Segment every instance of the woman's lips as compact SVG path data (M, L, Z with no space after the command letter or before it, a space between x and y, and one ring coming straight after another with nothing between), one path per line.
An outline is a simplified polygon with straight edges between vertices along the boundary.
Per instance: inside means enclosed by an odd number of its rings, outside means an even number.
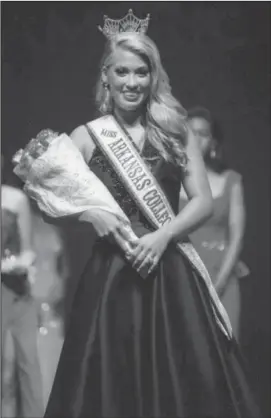
M128 93L123 93L126 100L130 101L134 101L138 100L139 94L137 93L132 93L128 92L130 93L126 92Z

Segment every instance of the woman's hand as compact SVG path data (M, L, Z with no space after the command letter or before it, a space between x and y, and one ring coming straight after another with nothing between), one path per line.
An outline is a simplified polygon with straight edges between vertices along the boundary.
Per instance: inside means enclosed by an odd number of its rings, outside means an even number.
M148 274L150 274L157 265L161 257L168 245L171 237L167 234L165 229L161 229L159 230L145 235L139 239L134 249L130 253L127 257L132 263L133 267L139 272L148 266Z
M93 218L91 222L98 236L102 238L103 237L110 237L110 235L120 234L121 232L121 223L117 217L108 212L104 212L101 214L98 212L92 213Z
M2 259L1 264L1 271L6 274L18 274L16 275L26 274L33 263L35 259L35 257L34 253L30 250L29 251L25 251L17 256L12 256L14 255L9 256L6 258Z
M133 232L129 224L125 224L123 220L120 220L117 216L106 211L96 210L87 211L81 215L81 220L86 221L92 224L98 236L102 238L107 238L116 241L124 251L125 253L129 253L135 246L138 241L137 236Z
M10 274L15 272L16 270L16 261L15 257L7 257L9 258L2 259L1 262L1 273L6 274Z

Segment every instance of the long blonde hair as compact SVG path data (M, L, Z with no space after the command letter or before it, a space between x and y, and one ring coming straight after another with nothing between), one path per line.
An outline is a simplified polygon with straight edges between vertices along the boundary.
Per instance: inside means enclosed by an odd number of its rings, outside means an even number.
M104 69L109 67L112 55L116 49L119 47L139 55L148 65L151 76L151 82L150 95L147 102L145 119L146 127L146 132L148 140L164 159L184 168L187 162L187 157L185 151L187 133L186 122L186 111L176 99L172 95L168 77L162 65L159 52L153 41L145 35L125 32L119 34L107 43L104 55L101 64L100 76L98 80L96 92L96 104L102 114L112 113L113 107L112 99L108 99L109 92L104 87L102 79L102 73Z

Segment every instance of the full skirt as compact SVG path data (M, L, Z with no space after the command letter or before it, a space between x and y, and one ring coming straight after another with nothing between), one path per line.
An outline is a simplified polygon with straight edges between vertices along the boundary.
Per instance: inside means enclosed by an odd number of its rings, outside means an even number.
M260 416L249 387L242 358L235 340L228 340L216 323L206 285L184 256L173 245L169 245L157 268L147 279L143 280L126 261L117 247L99 239L94 246L91 257L80 280L75 296L69 324L55 380L45 415L46 418L125 418L147 417L164 418L255 418Z

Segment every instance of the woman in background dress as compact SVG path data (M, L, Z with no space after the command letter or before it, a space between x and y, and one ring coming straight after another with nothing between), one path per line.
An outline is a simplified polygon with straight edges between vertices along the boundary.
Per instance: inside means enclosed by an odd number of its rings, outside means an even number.
M33 246L36 256L35 262L31 272L32 288L32 293L37 303L39 315L39 350L43 382L43 395L45 406L47 403L51 389L64 337L64 303L66 282L69 272L65 248L61 229L55 225L49 224L44 221L38 208L32 204Z
M2 183L1 190L1 294L2 309L1 314L2 350L2 379L8 374L8 378L12 378L11 385L6 385L5 378L2 387L2 413L4 417L11 412L9 406L15 400L15 407L16 411L14 417L33 418L41 418L43 414L42 389L42 383L37 344L38 322L36 305L31 292L31 288L28 278L29 269L34 259L31 237L31 213L28 200L25 194L19 189ZM8 341L14 345L9 345L9 350L14 346L14 355L16 375L18 379L18 393L16 389L17 383L14 375L8 372L7 368L11 368L12 364L8 362L10 354L5 352L6 344L6 338L8 334L13 338ZM8 388L12 388L11 393ZM1 160L3 165L3 156Z
M188 118L190 126L200 147L206 165L207 173L214 201L214 214L200 228L190 234L190 238L209 271L219 295L230 317L235 337L239 338L241 299L239 277L247 272L240 270L246 267L238 261L242 249L245 224L245 208L243 188L241 175L235 171L227 168L222 157L222 137L217 125L213 120L211 114L207 109L198 107L188 111ZM187 198L183 189L180 198L180 208L185 206Z

